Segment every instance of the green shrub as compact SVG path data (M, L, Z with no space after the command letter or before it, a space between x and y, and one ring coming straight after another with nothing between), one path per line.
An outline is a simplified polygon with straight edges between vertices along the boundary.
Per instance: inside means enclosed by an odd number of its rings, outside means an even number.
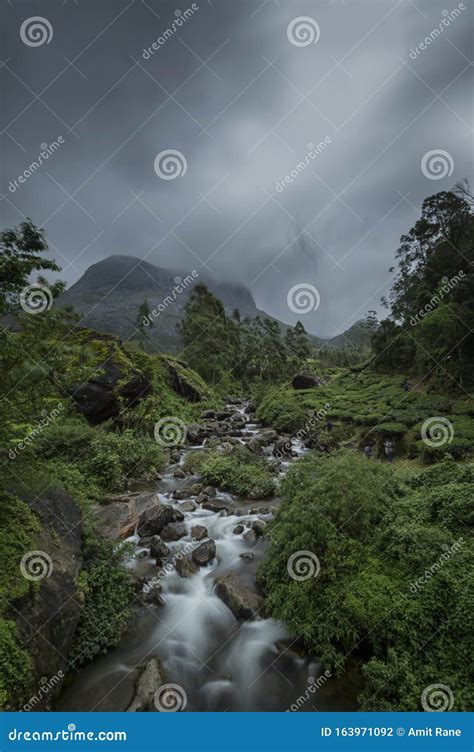
M86 564L80 576L80 586L84 599L84 605L75 643L70 659L76 668L117 643L130 616L130 607L133 600L133 590L128 572L123 567L121 563L124 551L120 549L114 550L111 543L100 540L88 547Z
M20 648L18 639L17 630L15 622L0 618L0 710L16 710L26 698L27 689L31 683L31 659L27 652Z
M275 481L271 474L266 461L254 455L246 447L236 446L228 453L215 452L209 454L199 468L199 473L207 483L218 486L225 490L232 492L241 496L254 496L260 498L268 497L274 494L276 487Z

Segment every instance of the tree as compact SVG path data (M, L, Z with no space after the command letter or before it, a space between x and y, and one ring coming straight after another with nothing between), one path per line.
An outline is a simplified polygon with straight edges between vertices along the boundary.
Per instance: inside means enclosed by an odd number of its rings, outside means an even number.
M149 339L149 334L148 332L149 328L153 326L153 321L150 315L150 310L147 298L146 298L140 306L137 317L136 324L137 328L139 332L141 341L142 349L145 349L145 344Z
M183 353L189 363L203 378L212 383L228 378L238 360L239 352L238 328L235 320L228 317L221 301L209 291L205 284L199 282L192 291L189 299L184 308L184 318L177 326L184 345Z
M31 272L48 270L57 272L61 270L54 260L47 259L41 255L48 250L43 230L36 227L28 218L15 229L7 229L0 233L0 312L4 313L18 306L20 293L27 286ZM62 291L58 288L50 287L52 293Z
M285 343L290 359L294 359L302 364L311 356L312 348L305 329L302 323L298 321L294 328L288 327L285 337Z

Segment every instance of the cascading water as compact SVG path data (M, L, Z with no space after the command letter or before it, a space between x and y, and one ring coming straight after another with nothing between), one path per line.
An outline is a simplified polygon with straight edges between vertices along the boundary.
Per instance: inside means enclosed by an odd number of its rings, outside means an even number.
M183 512L187 534L178 541L167 543L170 550L169 559L172 563L179 551L191 551L196 545L190 533L194 526L203 525L217 546L215 559L188 578L183 578L172 565L160 571L162 605L144 606L118 645L79 671L63 692L57 710L124 710L129 706L138 667L156 656L160 659L167 679L184 690L189 711L283 711L292 707L302 695L305 699L298 709L302 711L355 709L353 697L343 697L330 679L314 693L307 690L317 679L322 669L317 664L284 647L291 644L285 624L273 619L238 620L215 592L215 579L220 575L235 571L246 587L253 587L256 566L264 551L264 538L250 541L233 531L238 526L258 519L269 521L278 499L259 503L258 512L253 508L256 504L239 500L237 510L235 497L220 492L218 498L228 500L229 510L215 512L198 507L193 511ZM183 455L178 464L170 465L156 489L158 500L182 510L180 502L173 499L172 493L190 481L173 476L183 460ZM156 578L157 567L144 546L140 546L138 536L133 536L136 557L127 564L140 576ZM258 424L248 422L243 403L236 410L247 419L240 441L244 442L261 431ZM292 443L295 456L308 451L295 439ZM286 471L289 461L281 462L281 473Z

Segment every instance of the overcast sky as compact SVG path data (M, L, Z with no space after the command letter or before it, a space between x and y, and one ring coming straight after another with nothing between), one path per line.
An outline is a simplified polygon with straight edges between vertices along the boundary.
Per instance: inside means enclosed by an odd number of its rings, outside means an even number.
M221 278L246 283L260 308L291 324L299 318L314 334L332 336L347 328L372 308L380 310L380 297L388 292L398 238L415 222L423 198L472 175L472 4L416 1L201 0L194 4L152 0L2 0L3 30L1 82L5 97L2 131L2 227L16 226L26 215L46 230L52 254L63 268L60 277L73 284L91 264L112 254L129 254L165 267L191 272L205 265ZM289 309L287 291L298 284L313 285L321 295L318 309L300 316ZM166 150L180 151L180 176L164 180L155 156ZM45 145L56 141L60 145L30 177L23 174ZM421 165L425 153L443 150L440 163L428 158L424 172ZM326 141L319 154L308 147ZM37 30L27 20L41 16Z

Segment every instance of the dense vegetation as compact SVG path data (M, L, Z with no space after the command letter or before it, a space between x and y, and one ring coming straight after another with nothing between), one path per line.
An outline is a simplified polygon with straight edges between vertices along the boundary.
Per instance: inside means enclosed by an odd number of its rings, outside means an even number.
M342 671L350 657L360 663L364 681L360 708L371 710L419 710L421 690L429 684L444 683L455 690L455 710L473 709L466 668L473 654L468 599L468 569L472 562L472 470L468 464L474 440L472 384L473 363L472 328L474 318L472 198L466 186L425 199L420 218L400 243L398 272L389 301L389 316L379 323L373 312L349 330L342 347L315 347L301 323L285 328L270 317L242 318L237 310L230 314L204 284L194 285L178 328L184 350L179 358L154 353L143 320L150 312L144 300L137 322L138 340L123 345L116 337L82 328L74 311L51 304L64 288L60 281L48 286L40 276L39 310L28 309L24 292L35 272L58 271L56 263L45 259L46 243L43 233L29 221L0 235L0 360L0 428L2 473L0 491L0 589L5 604L0 612L0 650L6 658L1 670L0 705L17 708L28 694L33 660L20 637L14 609L23 598L33 600L40 584L21 577L19 563L25 551L35 549L41 529L34 498L47 502L53 488L63 489L81 509L83 565L75 583L83 608L69 663L77 667L117 642L129 617L134 592L122 562L124 551L98 535L94 512L112 493L125 490L134 481L153 481L170 456L153 434L158 419L169 416L187 423L199 421L202 411L220 406L226 393L251 395L260 422L304 443L312 452L292 467L281 487L282 504L269 530L268 554L259 574L270 614L287 621L290 629L318 659ZM219 439L201 451L188 453L184 467L204 481L247 498L262 498L279 492L276 455L271 461L257 451ZM295 552L310 552L319 559L319 575L300 581L289 577L288 561ZM442 425L442 440L426 441L427 424L434 420ZM394 463L386 464L387 441L394 449ZM311 386L294 385L294 374L303 375Z

